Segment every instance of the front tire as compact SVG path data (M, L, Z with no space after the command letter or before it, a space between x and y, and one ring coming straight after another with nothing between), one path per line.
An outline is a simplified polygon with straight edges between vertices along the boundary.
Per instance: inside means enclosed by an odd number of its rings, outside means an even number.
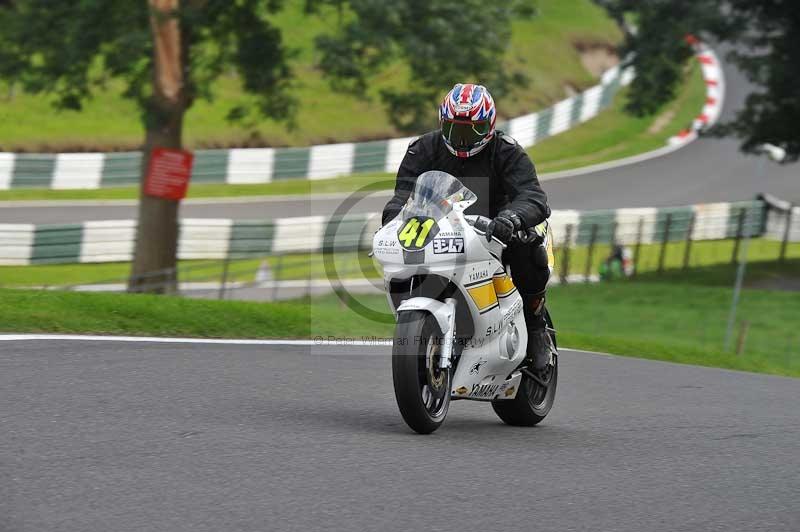
M439 369L439 356L443 343L443 335L434 317L426 312L413 310L401 312L397 323L392 356L392 366L395 396L401 415L410 428L421 434L430 434L440 427L446 416L450 401L451 374L449 369Z

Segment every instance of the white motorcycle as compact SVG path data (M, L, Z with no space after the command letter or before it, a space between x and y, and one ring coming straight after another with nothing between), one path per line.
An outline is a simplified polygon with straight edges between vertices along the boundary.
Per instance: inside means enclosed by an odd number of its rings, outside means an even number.
M463 211L478 198L456 178L444 172L430 171L419 176L409 200L396 218L382 227L373 238L373 254L382 266L387 297L397 320L392 357L393 379L396 399L404 420L416 433L432 433L444 422L451 400L465 399L490 402L498 416L509 425L532 426L543 420L554 404L558 369L555 336L550 316L546 318L554 349L549 363L544 370L534 371L526 357L527 333L523 311L523 301L501 259L505 244L495 238L485 238L491 221L483 216L465 215ZM530 238L526 231L513 236L525 242Z

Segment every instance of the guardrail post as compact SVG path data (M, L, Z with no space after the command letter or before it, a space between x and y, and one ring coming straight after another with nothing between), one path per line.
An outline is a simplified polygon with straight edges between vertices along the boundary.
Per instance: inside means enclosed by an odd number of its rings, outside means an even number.
M743 235L746 210L746 208L741 208L738 214L737 229L731 261L731 264L736 264L739 252L740 242Z
M693 242L692 237L693 232L696 221L696 212L693 212L690 220L687 232L686 241L683 260L683 269L686 270L689 266L692 243Z
M779 256L779 261L784 263L786 254L788 242L789 241L791 228L794 205L790 203L786 216L786 223Z
M726 329L724 350L729 352L731 345L732 337L736 316L738 304L740 299L747 261L748 246L750 241L750 231L748 230L745 239L741 260L738 260L738 264L731 308ZM749 229L750 217L750 210L742 209L740 212L740 230L746 222ZM742 213L748 217L742 222ZM737 252L738 250L738 239L737 241ZM738 259L738 254L734 256Z
M613 249L617 244L617 235L618 223L615 219L612 223L611 228L610 243L610 247Z
M218 297L220 300L225 298L225 294L228 275L229 271L230 255L226 255L226 256L223 262L223 267L221 276L219 292Z
M670 231L672 223L672 213L667 213L667 217L666 217L663 235L662 244L660 252L658 267L658 272L659 274L663 273L666 253L667 247L669 241Z
M638 221L637 228L637 233L636 242L633 259L633 267L632 276L636 276L638 272L640 255L643 236L644 221L644 217L640 217Z
M743 353L750 325L749 320L743 320L740 325L740 328L737 340L736 349L736 354L740 355Z
M273 287L270 301L275 301L277 298L279 284L282 278L281 274L282 270L283 260L283 255L278 255L276 264L273 270L274 271L273 280Z
M586 263L585 267L584 278L585 282L589 282L592 264L593 255L595 242L597 237L598 228L598 224L594 223L592 226L588 251Z
M562 284L567 284L568 280L570 261L570 251L573 229L573 225L569 224L566 228L566 232L564 244L564 248L562 254L561 269L560 267L561 273L560 280Z

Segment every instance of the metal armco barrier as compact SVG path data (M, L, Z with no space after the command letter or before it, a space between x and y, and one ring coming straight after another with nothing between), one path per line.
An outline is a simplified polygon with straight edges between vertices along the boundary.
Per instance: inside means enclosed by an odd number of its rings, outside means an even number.
M290 179L324 179L356 173L377 172L396 172L409 143L414 137L357 143L345 143L293 148L249 148L218 150L196 150L191 183L261 184ZM138 152L105 153L19 154L0 152L0 190L15 188L89 189L139 185L142 153ZM548 137L560 133L592 118L609 106L618 90L633 79L633 68L622 69L617 65L604 73L599 84L541 111L511 119L497 125L526 148Z
M800 207L793 208L790 230L786 230L787 213L770 207L762 200L747 202L701 204L692 206L661 208L637 208L595 211L555 210L549 220L555 246L568 248L602 244L637 245L685 241L718 240L763 236L776 240L800 241ZM381 224L379 212L335 218L316 216L269 220L181 219L178 257L182 259L218 259L319 252L326 250L343 251L365 250L371 247L373 234ZM137 224L131 220L109 220L62 225L0 224L0 265L119 262L132 261ZM743 214L748 208L752 211L748 218Z

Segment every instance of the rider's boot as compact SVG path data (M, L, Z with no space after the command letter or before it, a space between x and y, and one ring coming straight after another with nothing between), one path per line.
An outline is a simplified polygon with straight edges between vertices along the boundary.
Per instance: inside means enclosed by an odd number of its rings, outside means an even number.
M544 314L545 292L543 291L539 293L531 296L523 296L525 301L524 310L524 314L528 333L527 356L534 370L542 370L551 362L553 354L555 350L549 332L548 334Z

